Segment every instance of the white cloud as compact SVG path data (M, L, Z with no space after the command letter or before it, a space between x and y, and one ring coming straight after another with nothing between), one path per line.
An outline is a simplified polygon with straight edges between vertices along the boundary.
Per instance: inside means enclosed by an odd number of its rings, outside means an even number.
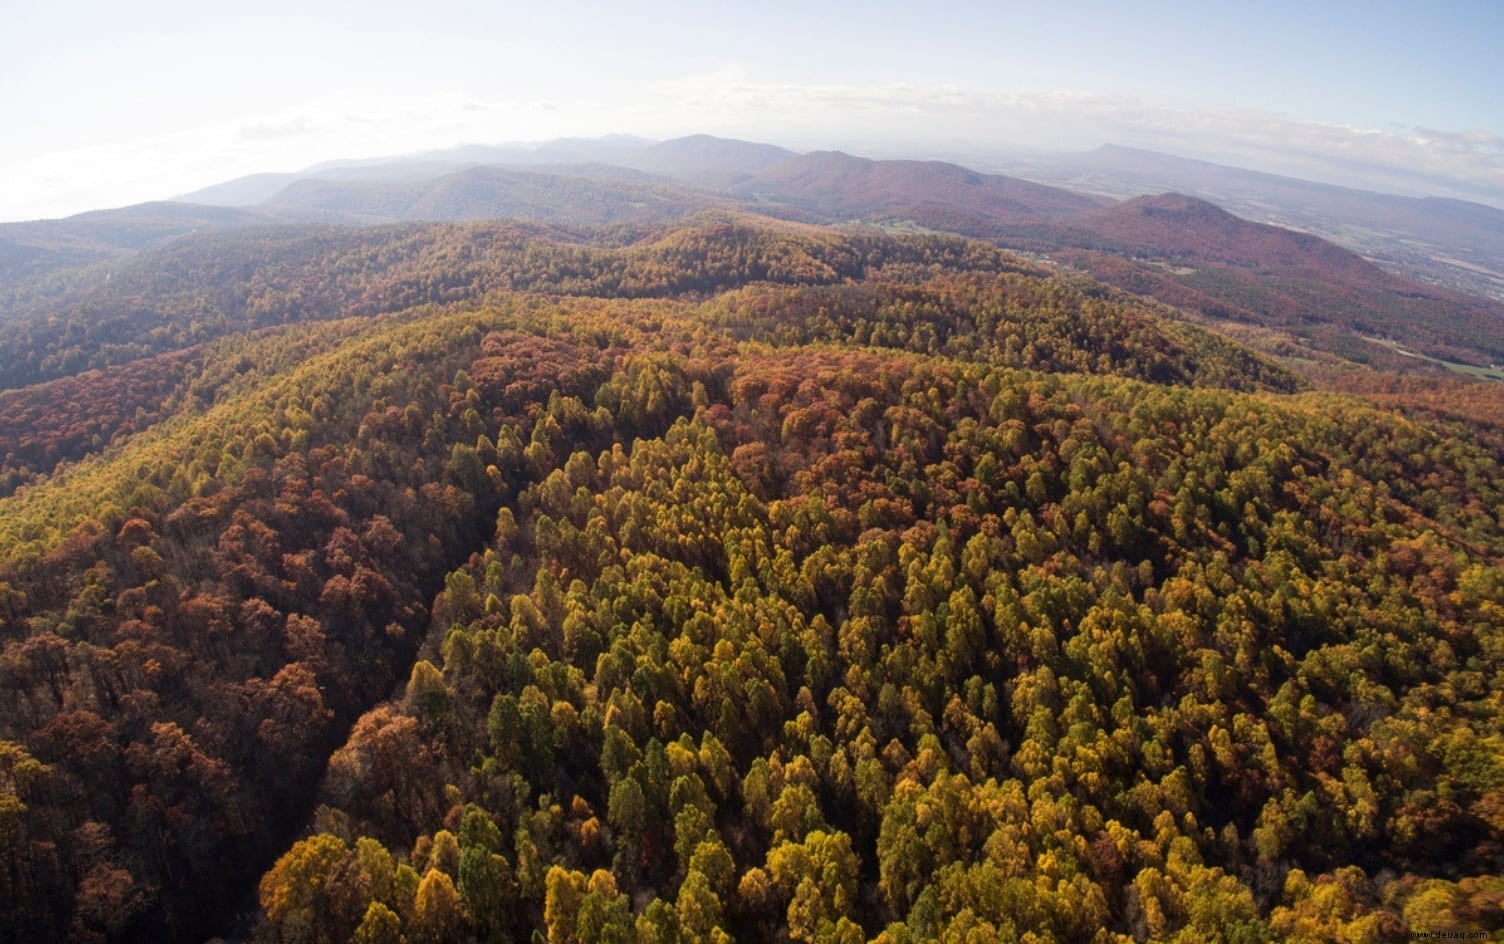
M305 115L297 115L290 118L275 120L254 120L243 123L240 127L238 134L243 140L251 142L299 136L308 133L313 127L312 119Z

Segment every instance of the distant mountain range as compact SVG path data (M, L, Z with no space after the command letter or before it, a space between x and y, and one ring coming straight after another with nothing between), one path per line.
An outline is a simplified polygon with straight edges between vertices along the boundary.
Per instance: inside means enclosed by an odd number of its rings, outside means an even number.
M1058 188L1003 176L981 174L957 165L933 161L871 160L829 150L789 158L734 186L731 191L766 209L802 211L815 219L909 220L932 229L983 237L998 236L1008 224L1055 219L1103 207L1105 201Z
M905 220L930 228L977 236L996 236L999 224L1045 220L1103 205L1102 199L937 162L873 161L834 152L800 155L774 146L698 135L662 142L617 136L594 140L568 139L535 147L461 148L384 161L336 162L293 174L255 174L184 195L176 200L84 214L64 220L0 225L0 283L6 284L111 259L197 231L283 223L374 224L407 221L441 222L512 217L572 225L654 222L707 209L743 205L766 214L810 221Z
M583 165L550 172L477 165L433 178L406 181L306 179L294 181L259 207L281 217L299 221L370 224L406 221L460 221L505 218L518 218L578 225L602 225L629 221L655 222L731 203L704 193L601 165Z
M1106 281L1216 321L1274 328L1309 348L1359 360L1386 354L1371 338L1435 357L1485 367L1504 359L1504 212L1460 201L1411 199L1349 190L1116 147L1022 167L1019 172L1069 184L1070 188L933 161L872 160L835 151L799 154L771 145L698 135L660 142L624 136L561 140L537 146L465 147L382 161L336 162L295 174L257 174L188 194L178 200L87 214L60 221L0 225L0 318L69 292L86 266L123 258L192 233L293 223L362 226L402 222L514 219L574 227L655 224L713 210L739 210L814 224L857 223L959 234L1045 255ZM1120 202L1113 197L1148 188L1157 195Z
M623 176L624 170L663 177L711 189L723 189L771 165L796 155L780 147L698 135L661 142L621 135L594 139L562 139L533 146L467 146L421 153L408 158L326 163L299 173L259 174L240 178L180 196L177 201L228 206L250 206L271 200L292 184L310 180L368 185L413 185L480 166L584 175Z
M1504 301L1504 211L1480 204L1445 198L1412 198L1330 185L1108 144L1091 152L1005 161L999 167L1003 172L1105 197L1120 198L1174 192L1201 197L1247 219L1314 233L1359 253L1393 272Z
M412 161L328 168L306 175L246 178L183 197L187 202L232 202L278 187L255 202L255 208L289 220L360 223L458 220L516 217L583 225L660 218L663 212L691 212L739 200L762 212L822 222L837 220L909 220L931 228L978 236L997 235L999 225L1052 219L1101 207L1109 202L1059 188L931 161L876 161L833 151L798 154L773 146L700 135L647 145L623 154L621 142L610 141L593 150L578 143L523 152L516 149L471 149L422 155ZM460 154L487 162L464 164L447 159Z

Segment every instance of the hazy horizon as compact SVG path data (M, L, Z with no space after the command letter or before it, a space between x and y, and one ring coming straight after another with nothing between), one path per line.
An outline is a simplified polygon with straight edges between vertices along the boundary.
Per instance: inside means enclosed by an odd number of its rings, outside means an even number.
M543 9L438 2L421 16L396 3L261 4L255 10L225 11L169 0L144 17L101 0L19 0L0 43L0 114L10 131L0 149L0 221L46 218L170 197L254 173L295 172L329 161L395 156L470 144L489 145L624 133L661 140L699 132L779 145L795 150L838 149L868 156L983 160L1002 153L1087 151L1108 143L1382 192L1455 197L1504 207L1504 89L1491 46L1504 31L1504 7L1492 3L1267 5L1230 12L1166 0L1124 10L1105 3L1079 3L1064 11L944 2L917 11L895 3L828 4L817 20L808 6L784 2L703 10L687 4L659 3L629 11L572 2Z

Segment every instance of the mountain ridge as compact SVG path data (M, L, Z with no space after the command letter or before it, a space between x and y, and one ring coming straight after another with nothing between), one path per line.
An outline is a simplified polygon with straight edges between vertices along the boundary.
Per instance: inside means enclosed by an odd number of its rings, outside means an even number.
M791 158L734 187L731 192L753 196L760 205L780 201L830 217L845 214L870 217L911 215L920 225L945 222L937 227L970 236L988 236L1005 224L1057 218L1101 205L1099 200L1055 188L1003 176L986 174L943 161L879 160L857 157L838 151L820 151Z
M1067 224L1135 246L1152 246L1171 256L1285 270L1312 269L1349 278L1388 280L1392 278L1379 267L1354 253L1318 236L1245 220L1207 200L1175 192L1134 198L1096 212L1072 218Z
M1089 152L997 161L1003 172L1121 199L1176 190L1207 199L1247 219L1312 232L1363 255L1393 273L1504 302L1504 210L1486 204L1449 197L1411 197L1335 185L1107 143Z
M1037 227L1013 230L1016 244L1049 253L1115 285L1212 318L1277 329L1322 352L1366 363L1390 359L1370 339L1389 340L1437 358L1482 368L1504 361L1504 304L1404 278L1318 236L1245 220L1201 198L1172 194L1134 198L1105 209Z
M1415 283L1305 232L1306 236L1163 195L1137 198L1115 205L1097 197L940 161L876 160L832 150L797 154L775 146L695 134L657 143L640 139L564 140L530 150L527 159L591 156L620 159L622 164L453 165L444 158L484 156L482 151L429 152L406 162L365 161L299 177L256 206L231 211L174 209L184 219L159 223L152 240L133 235L138 245L157 245L200 228L218 229L279 221L356 225L514 217L575 226L655 223L715 208L739 207L818 224L854 222L961 234L1060 257L1118 285L1213 318L1297 332L1298 343L1366 362L1391 356L1362 338L1372 337L1448 361L1483 366L1504 360L1500 304ZM53 224L54 231L76 242L45 242L33 231L0 228L1 268L37 279L20 278L0 301L0 309L17 312L34 298L57 298L83 275L45 279L48 271L125 257L133 248L67 235L76 227L101 227L111 216ZM1428 204L1433 212L1472 217L1485 227L1494 216L1485 208L1444 200ZM1153 154L1108 146L1094 153L1102 160L1148 161ZM124 225L147 210L111 211ZM1200 264L1201 272L1172 272L1188 261ZM284 181L279 177L250 183L266 188ZM1226 169L1186 161L1188 166L1224 173ZM1150 272L1142 262L1159 259L1162 269Z

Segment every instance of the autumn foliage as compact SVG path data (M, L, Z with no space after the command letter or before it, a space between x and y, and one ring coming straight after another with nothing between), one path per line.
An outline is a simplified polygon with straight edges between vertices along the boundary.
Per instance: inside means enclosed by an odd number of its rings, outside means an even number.
M59 380L3 395L18 490L0 502L0 938L42 941L196 940L233 931L267 941L1026 940L1389 940L1410 931L1496 928L1504 860L1504 722L1495 683L1504 657L1504 485L1499 428L1481 408L1449 412L1404 384L1347 384L1368 399L1311 390L1291 369L1117 292L959 239L842 234L738 219L673 230L558 236L498 225L269 237L240 256L187 255L216 273L239 263L248 295L207 299L196 322L178 304L213 280L143 281L163 330L127 352L86 333L56 355L125 365L83 376L48 361ZM101 390L100 426L45 432L29 419L48 391ZM50 338L61 323L14 328L9 343ZM174 369L146 384L148 356Z

